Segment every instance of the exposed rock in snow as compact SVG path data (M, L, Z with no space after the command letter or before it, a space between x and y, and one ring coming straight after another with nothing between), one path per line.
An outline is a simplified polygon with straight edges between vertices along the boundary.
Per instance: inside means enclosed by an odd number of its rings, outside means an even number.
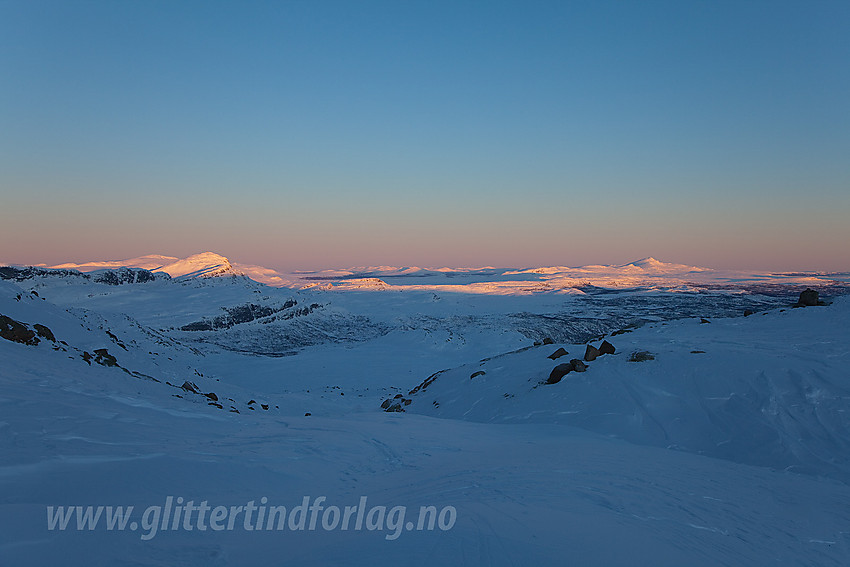
M19 343L29 345L35 345L39 342L36 331L30 329L26 324L1 314L0 315L0 338Z
M550 355L547 357L553 360L569 354L563 347L560 347Z
M819 295L818 291L808 288L801 292L796 306L816 306L822 304L819 300Z
M572 363L562 363L553 368L551 372L546 381L547 384L555 384L561 381L564 376L565 376L574 370L574 367Z
M607 340L603 340L598 350L600 355L615 354L616 350L614 346L609 342Z

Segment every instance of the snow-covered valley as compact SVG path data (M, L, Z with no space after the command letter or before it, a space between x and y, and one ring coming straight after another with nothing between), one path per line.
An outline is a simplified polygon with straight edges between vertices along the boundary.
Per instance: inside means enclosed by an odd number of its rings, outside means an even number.
M850 559L850 303L848 274L722 272L646 259L622 266L459 270L385 267L284 274L207 253L184 259L157 255L117 262L0 268L0 303L5 340L0 340L0 487L0 565L254 565L369 565L386 562L419 565L846 565ZM340 507L357 504L361 497L384 506L455 508L458 519L449 530L383 529L247 530L238 522L232 530L165 529L144 540L144 530L48 529L47 508L61 506L133 506L140 512L171 497L231 507L251 501L294 507L306 496ZM552 368L584 357L588 344L599 346L603 338L616 348L547 384ZM818 290L823 306L791 307L806 288Z

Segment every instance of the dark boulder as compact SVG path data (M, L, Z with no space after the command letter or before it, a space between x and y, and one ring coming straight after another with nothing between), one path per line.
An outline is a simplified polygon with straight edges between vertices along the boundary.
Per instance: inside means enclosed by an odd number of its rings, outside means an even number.
M808 287L807 289L801 292L796 306L816 306L820 304L819 299L819 292Z
M470 375L470 379L477 378L475 377L481 376L486 374L486 372L482 370L474 372Z
M587 366L584 362L579 359L573 359L569 362L572 365L575 372L584 372L587 370Z
M593 361L601 354L599 350L588 343L584 357L584 361L588 362Z
M184 391L200 394L200 392L197 386L193 383L189 381L184 381L184 382L181 387Z
M389 408L391 404L391 400L387 399L388 400L384 400L381 405L381 408L385 410Z
M614 354L616 350L612 344L607 341L603 341L599 348L600 355L610 354Z
M552 338L548 337L546 338L544 338L542 342L543 345L549 345L554 344L554 340Z
M217 395L213 392L209 392L211 393L202 394L212 401L217 402L219 399Z
M571 363L563 363L555 367L551 372L546 382L548 384L554 384L560 382L562 378L574 369L573 364Z
M562 356L570 354L565 349L561 347L554 352L550 355L549 354L548 358L554 360L561 357Z

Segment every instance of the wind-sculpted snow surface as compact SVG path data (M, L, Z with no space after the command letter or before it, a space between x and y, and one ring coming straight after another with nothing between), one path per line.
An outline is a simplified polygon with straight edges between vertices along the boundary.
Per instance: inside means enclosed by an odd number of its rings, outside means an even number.
M149 255L128 266L96 263L58 270L19 268L0 271L0 324L6 324L0 346L0 565L479 565L695 566L734 565L830 566L850 564L850 361L846 278L811 274L722 276L703 269L645 261L618 267L452 270L378 268L277 276L274 288L249 279L240 265L207 253L186 259ZM75 513L60 530L58 507L134 506L125 528L77 524ZM305 498L321 505L303 530L248 519L249 506L298 508ZM386 523L334 530L331 510L360 504L387 511ZM422 506L455 511L457 520L431 531L416 529L416 515ZM197 505L224 508L236 520L230 528L200 530ZM805 285L816 288L828 305L791 309ZM172 506L169 521L145 522L144 511L162 509ZM172 519L178 501L197 510L189 521ZM389 510L407 509L407 521L392 523ZM157 268L173 266L174 278Z
M561 423L639 443L719 457L733 461L850 480L850 328L850 300L841 297L830 307L770 311L744 318L704 320L691 319L655 324L609 338L618 351L589 363L586 372L570 374L557 384L543 384L555 364L547 356L560 347L579 359L585 354L586 344L551 344L466 365L446 372L411 396L413 401L406 411L448 418L495 423ZM648 353L653 358L637 357L630 357L630 353Z

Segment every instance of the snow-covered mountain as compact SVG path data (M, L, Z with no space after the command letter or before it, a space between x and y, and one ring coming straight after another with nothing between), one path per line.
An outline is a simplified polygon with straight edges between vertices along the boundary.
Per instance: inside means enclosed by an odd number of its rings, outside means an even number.
M388 290L450 291L484 294L519 295L533 293L572 293L584 286L596 286L616 288L640 287L677 288L683 289L722 285L732 288L778 285L827 285L850 282L850 273L785 273L730 271L663 262L651 257L620 265L593 265L577 267L554 266L519 269L486 267L482 268L434 268L375 266L334 270L283 272L260 266L232 262L223 256L212 252L205 252L182 259L169 256L151 255L125 260L59 264L48 268L87 272L124 267L165 273L173 277L245 276L270 286L298 289L314 287L339 290Z
M148 255L132 259L113 261L108 261L88 262L80 264L74 263L65 263L53 266L49 266L50 269L71 269L83 272L88 272L106 269L113 269L122 267L143 269L151 271L156 271L179 260L178 258L174 257L158 255Z
M130 259L114 261L98 261L82 263L65 263L48 267L53 269L77 270L83 272L89 272L122 267L143 269L148 271L165 273L174 278L210 277L229 276L247 276L254 280L268 285L287 286L292 283L275 270L247 264L235 264L223 256L213 252L204 252L181 259L176 257L157 255L149 255Z
M570 561L584 565L683 565L751 564L846 565L850 558L845 526L850 524L850 374L847 284L838 274L740 274L667 264L650 258L624 265L575 268L484 269L369 268L276 275L287 284L264 285L236 263L209 252L182 259L156 255L117 263L0 268L0 484L0 562L31 565L84 564L229 565L286 562L295 565L402 563L408 564L549 565ZM150 529L48 530L47 506L134 505L138 513L171 497L231 507L261 502L295 508L306 497L326 496L325 506L349 507L365 495L374 505L455 507L458 522L449 530L421 531L400 524L396 539L388 540L389 526L365 530L304 530L247 530L239 519L232 530L161 529L149 540ZM807 285L818 290L825 305L792 308ZM616 351L584 362L588 344L600 348L603 337ZM554 369L566 363L571 372L549 381Z
M158 255L149 255L131 259L116 261L88 262L80 264L66 263L48 267L52 269L71 269L86 272L122 267L143 269L153 272L164 272L173 278L182 277L212 277L230 275L245 275L233 266L227 258L212 252L204 252L181 259L174 257Z

